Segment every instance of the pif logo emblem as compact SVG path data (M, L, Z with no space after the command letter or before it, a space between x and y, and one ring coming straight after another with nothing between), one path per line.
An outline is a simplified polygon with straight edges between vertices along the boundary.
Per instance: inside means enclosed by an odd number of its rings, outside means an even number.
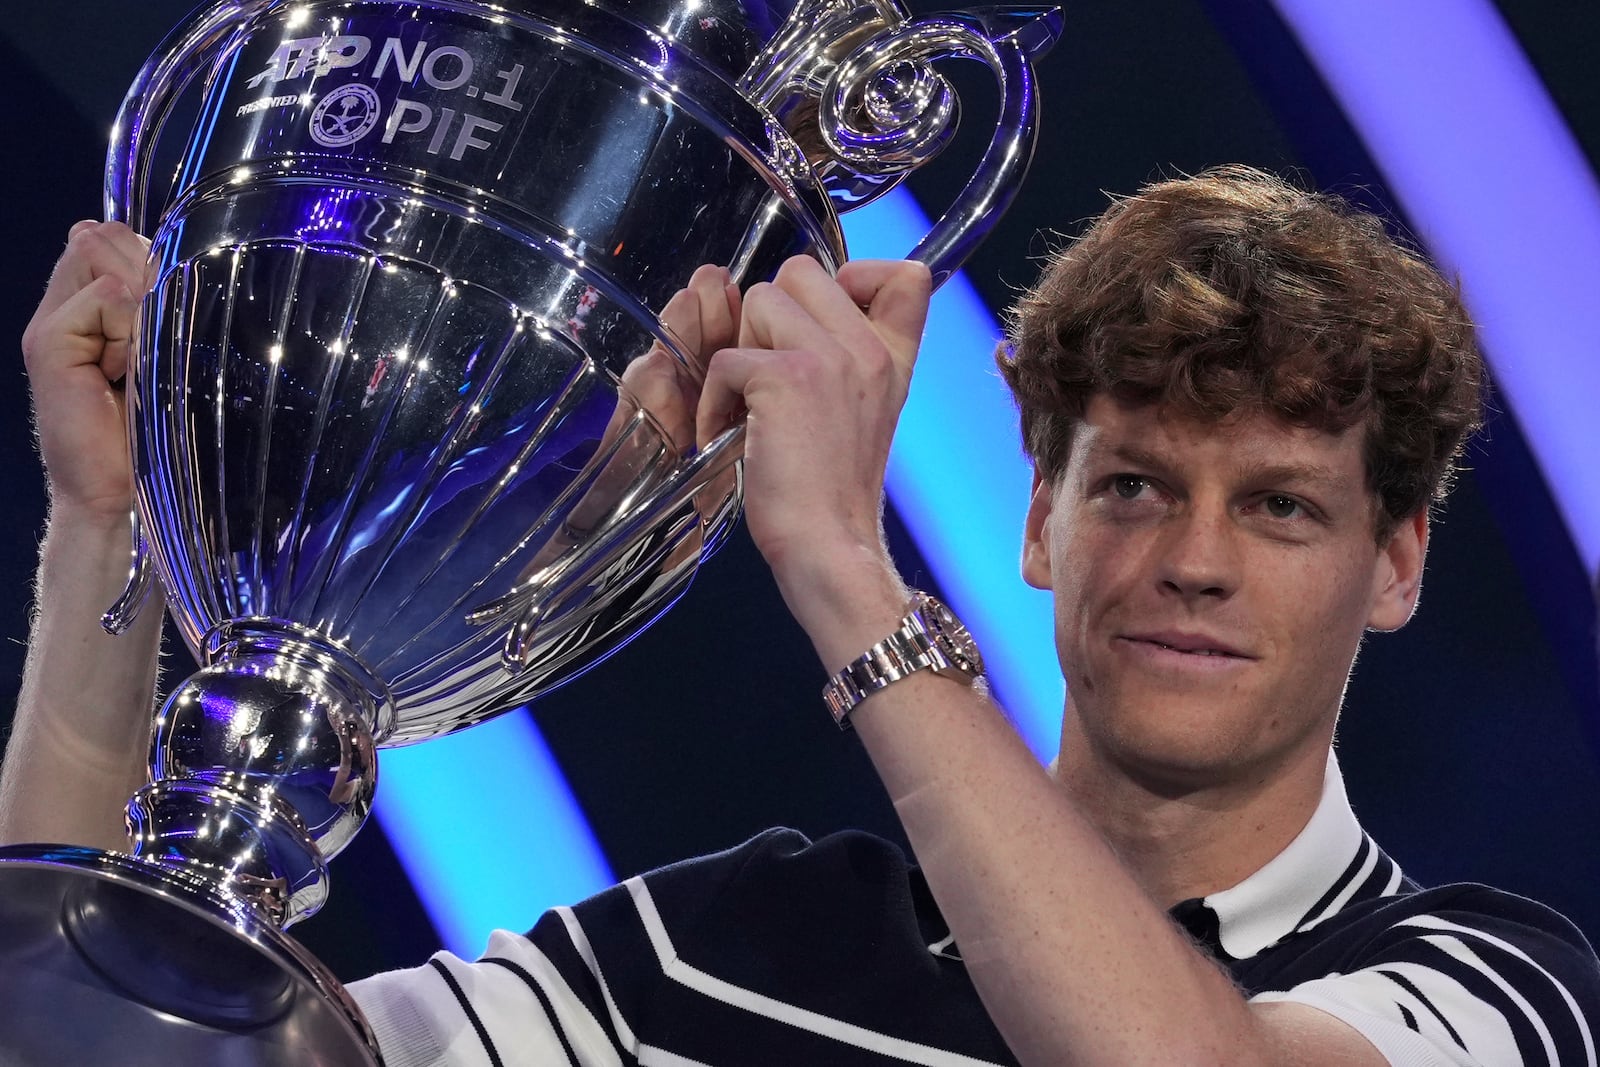
M294 102L298 97L283 94L287 82L325 77L335 70L347 70L355 80L331 91L319 102L310 119L310 136L323 147L338 148L357 143L381 124L383 144L412 142L428 154L462 161L468 152L493 149L493 135L506 128L503 119L524 109L517 95L526 70L520 62L501 68L480 62L467 48L419 40L407 43L398 37L385 37L380 44L365 35L345 34L284 39L263 68L244 83L252 90L266 86L277 95L240 106L238 117ZM387 104L365 83L393 79L406 86L402 93L422 92L428 100L398 94Z
M330 92L320 101L310 117L310 134L322 146L333 148L348 146L362 139L378 124L381 107L380 99L374 91L364 85L351 83Z

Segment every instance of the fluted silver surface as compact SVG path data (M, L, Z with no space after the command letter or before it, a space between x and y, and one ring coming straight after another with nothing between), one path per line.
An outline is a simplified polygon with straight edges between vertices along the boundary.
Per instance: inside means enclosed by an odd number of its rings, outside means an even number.
M15 1062L373 1063L378 1056L363 1018L329 974L280 933L327 898L327 863L368 817L377 784L377 748L435 738L532 699L597 662L667 609L738 515L742 427L696 450L693 410L705 359L676 333L665 309L699 264L725 265L740 288L774 277L786 258L808 254L833 270L846 258L837 212L878 196L947 143L958 109L930 60L953 56L985 62L1001 82L1002 118L978 174L917 250L942 281L1002 211L1026 165L1038 124L1028 58L1055 39L1054 9L1021 7L911 21L895 0L804 0L784 17L751 0L220 0L172 35L129 91L108 155L108 212L152 233L157 282L145 305L127 389L139 547L129 591L108 613L108 629L126 627L154 573L202 670L177 687L155 722L150 782L128 806L136 856L47 848L0 850L0 997L25 1009L0 1024L0 1061ZM144 203L154 143L179 91L201 78L205 92L169 203L154 213ZM85 1031L35 1016L48 1001ZM128 1039L111 1045L96 1036L107 1019Z

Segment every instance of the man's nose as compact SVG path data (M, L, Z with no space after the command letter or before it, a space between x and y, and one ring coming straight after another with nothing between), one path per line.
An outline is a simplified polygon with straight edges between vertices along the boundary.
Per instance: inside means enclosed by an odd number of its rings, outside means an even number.
M1226 505L1191 500L1169 518L1160 546L1157 577L1164 591L1188 598L1197 597L1228 598L1237 589L1241 570L1239 532Z

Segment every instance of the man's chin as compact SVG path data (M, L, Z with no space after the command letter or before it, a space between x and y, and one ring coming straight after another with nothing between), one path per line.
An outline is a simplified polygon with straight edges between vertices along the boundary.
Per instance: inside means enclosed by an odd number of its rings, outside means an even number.
M1259 721L1240 718L1236 700L1221 707L1211 701L1195 700L1195 694L1157 690L1141 692L1137 708L1161 708L1155 714L1123 708L1110 710L1097 722L1082 722L1089 749L1124 775L1161 794L1194 792L1246 776L1281 753L1282 746L1264 746Z

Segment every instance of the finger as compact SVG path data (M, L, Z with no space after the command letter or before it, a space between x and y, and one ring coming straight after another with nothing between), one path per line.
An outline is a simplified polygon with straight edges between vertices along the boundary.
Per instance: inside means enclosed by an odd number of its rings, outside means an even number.
M116 381L125 374L138 312L138 299L115 274L98 279L63 305L56 320L57 328L66 339L74 339L79 343L63 345L56 365L65 366L98 362L108 380ZM53 354L47 351L46 358L51 359Z
M925 327L932 290L931 274L925 264L908 260L859 260L846 263L837 274L837 284L857 305L866 309L867 318L896 354L914 359Z
M24 353L30 374L98 363L109 381L119 380L126 372L139 301L118 275L108 274L97 279L71 296L49 316L39 321L24 337Z
M754 334L763 346L773 348L796 348L815 347L820 343L819 328L850 350L864 344L880 344L865 316L863 307L854 302L822 265L810 257L798 256L784 262L771 286L786 299L776 299L770 290L762 296L768 307L769 317L758 323Z
M812 267L799 259L791 260L773 283L754 285L746 295L739 342L740 348L811 352L825 357L825 363L858 380L858 385L876 390L903 388L915 351L893 352L865 313L820 265Z
M64 304L71 296L101 277L112 275L118 277L130 291L142 296L152 281L147 272L147 243L121 223L79 223L72 228L67 249L57 263L40 304L38 314L47 316Z
M780 353L746 348L730 348L715 352L708 366L706 377L701 389L695 417L697 445L703 448L745 413L744 396L753 375L758 371L761 361L766 358L781 357Z
M673 446L685 451L693 444L696 385L681 360L658 343L645 356L633 361L624 371L622 380L634 404L648 411ZM626 414L631 416L631 405L621 403L612 420L613 427L620 429L619 420ZM614 434L612 428L608 428L607 444Z
M100 222L85 226L75 226L69 240L69 251L74 243L88 245L94 255L98 249L108 257L107 266L118 273L141 279L145 279L149 260L150 242L121 222ZM142 296L143 290L137 285L129 287Z
M696 381L702 378L711 354L737 340L738 296L726 268L705 264L695 271L686 287L675 295L662 312L662 319L686 360Z
M700 344L695 351L697 372L703 375L707 363L715 351L732 345L737 341L740 304L739 292L725 267L701 267L691 280L691 288L695 292L700 319Z
M785 263L773 283L808 315L812 323L781 315L762 325L810 332L810 338L789 332L761 336L761 342L773 348L816 347L819 327L850 352L862 353L885 347L901 374L909 374L920 342L931 284L926 266L916 262L878 260L846 265L837 279L818 263L806 257L795 257Z
M701 344L700 315L695 305L698 298L692 287L694 283L692 278L690 287L679 290L667 303L660 314L662 325L683 355L688 355L698 350Z

